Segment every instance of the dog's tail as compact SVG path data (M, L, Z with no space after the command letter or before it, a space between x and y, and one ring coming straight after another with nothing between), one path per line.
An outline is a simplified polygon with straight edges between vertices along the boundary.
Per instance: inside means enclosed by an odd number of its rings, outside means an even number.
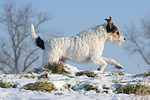
M43 50L45 49L44 42L40 37L36 35L34 30L34 26L35 25L31 24L31 35L32 39L36 42L34 43Z

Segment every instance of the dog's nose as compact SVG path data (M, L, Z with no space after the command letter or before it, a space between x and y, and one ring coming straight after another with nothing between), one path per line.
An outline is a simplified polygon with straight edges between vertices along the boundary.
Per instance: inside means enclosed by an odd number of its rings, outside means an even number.
M126 40L125 37L124 40Z

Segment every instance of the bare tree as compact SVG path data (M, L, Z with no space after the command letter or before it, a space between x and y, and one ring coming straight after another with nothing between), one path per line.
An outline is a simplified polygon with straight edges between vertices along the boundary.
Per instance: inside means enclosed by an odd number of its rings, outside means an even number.
M14 4L15 3L9 2L3 4L2 11L0 14L0 23L4 28L4 32L0 34L5 34L5 37L1 38L1 42L0 47L1 45L0 52L0 70L4 73L18 73L24 71L25 71L39 58L36 54L38 49L36 49L30 46L31 42L30 44L29 40L30 26L32 22L35 26L36 27L34 28L39 30L39 26L43 23L49 20L51 20L51 15L46 13L35 11L34 12L31 4L23 5L22 6L17 8L18 7Z
M135 53L136 53L140 54L142 58L146 63L146 64L150 65L150 50L149 52L150 48L150 16L148 15L144 17L141 21L141 27L137 29L138 28L134 26L132 20L129 26L125 25L125 36L127 39L126 43L125 48L129 53L131 55Z

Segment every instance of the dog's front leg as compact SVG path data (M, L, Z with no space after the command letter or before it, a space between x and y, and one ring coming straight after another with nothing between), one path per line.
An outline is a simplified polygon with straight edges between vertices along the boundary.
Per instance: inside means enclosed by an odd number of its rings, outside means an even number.
M107 58L102 57L103 60L110 64L115 66L115 68L119 69L123 69L122 65L121 65L118 63L113 59Z

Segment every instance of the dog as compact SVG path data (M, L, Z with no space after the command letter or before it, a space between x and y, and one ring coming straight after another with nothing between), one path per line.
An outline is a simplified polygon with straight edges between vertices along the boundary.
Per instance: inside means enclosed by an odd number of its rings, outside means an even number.
M35 33L33 24L31 24L31 36L37 46L41 48L43 51L42 62L42 66L45 66L45 64L50 63L56 62L57 63L66 63L66 60L69 60L76 63L87 63L92 62L101 66L96 70L103 71L104 69L107 65L107 63L115 66L115 68L119 69L123 69L123 67L113 59L106 58L101 56L103 51L105 42L107 42L118 45L119 45L126 41L125 40L124 36L121 35L118 28L113 24L111 16L110 15L109 19L105 19L107 22L101 25L94 26L81 32L78 34L69 38L69 37L52 38L48 40L44 41L38 36Z

